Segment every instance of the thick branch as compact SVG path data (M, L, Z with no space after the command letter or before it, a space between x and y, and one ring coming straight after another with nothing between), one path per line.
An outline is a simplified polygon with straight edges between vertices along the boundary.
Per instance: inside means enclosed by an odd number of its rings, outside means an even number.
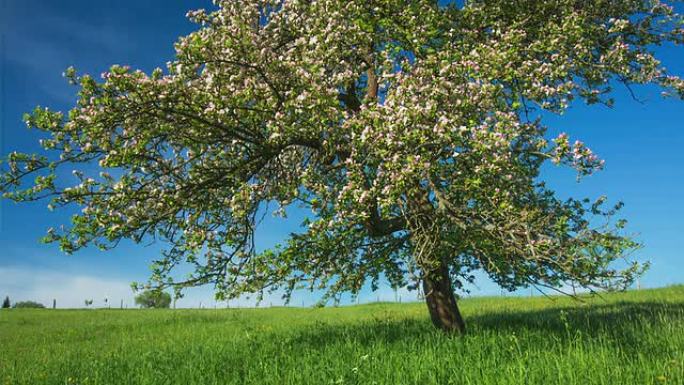
M370 236L377 237L388 236L395 232L401 231L405 229L405 219L401 217L395 217L386 219L382 219L377 212L377 208L371 211L371 216L366 226Z
M366 97L368 101L376 101L378 96L378 91L379 87L378 80L374 67L370 67L367 72L367 92Z

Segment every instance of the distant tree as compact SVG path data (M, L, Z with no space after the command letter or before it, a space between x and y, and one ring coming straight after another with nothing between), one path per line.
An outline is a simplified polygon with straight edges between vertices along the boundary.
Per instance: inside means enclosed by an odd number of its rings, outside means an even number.
M171 296L169 293L157 290L148 290L142 292L135 297L135 303L139 305L144 308L169 308L172 300Z
M93 299L86 299L84 302L84 303L86 307L90 307L93 303Z
M446 331L465 331L454 293L482 272L507 291L525 287L623 289L643 271L641 264L621 263L637 245L624 231L624 224L604 200L564 199L546 185L541 171L547 163L566 165L583 177L603 168L603 162L584 144L546 126L550 114L562 115L575 102L612 105L611 91L614 84L658 84L666 94L684 96L684 81L664 67L653 51L658 45L684 43L682 19L665 0L475 0L442 2L435 0L339 0L295 1L216 0L216 10L189 12L199 28L176 43L176 59L150 73L115 65L98 79L67 68L66 79L80 86L79 100L69 113L37 107L24 121L45 133L39 153L9 153L0 176L0 189L8 198L19 202L50 198L49 207L79 206L70 227L49 230L45 240L59 242L64 251L72 252L92 244L102 248L116 247L124 238L139 242L161 238L170 248L153 266L151 286L158 288L212 284L219 299L278 290L288 298L295 288L327 289L324 300L346 291L356 295L369 282L375 289L382 278L397 287L422 288L433 324ZM276 248L261 250L254 239L267 205L276 203L280 215L295 204L310 210L300 229ZM191 276L179 279L176 269L189 267ZM73 171L73 178L64 177L63 167Z
M46 308L43 304L32 301L19 301L21 302L16 302L13 306L13 308Z
M2 304L2 308L10 308L11 306L11 304L9 296L6 296Z

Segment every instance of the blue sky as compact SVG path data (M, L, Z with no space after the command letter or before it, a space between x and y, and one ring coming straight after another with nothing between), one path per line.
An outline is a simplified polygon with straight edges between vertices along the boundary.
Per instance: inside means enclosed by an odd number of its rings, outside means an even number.
M37 105L66 110L74 104L76 89L66 83L60 74L71 64L81 72L99 74L113 64L123 64L149 71L173 58L173 41L196 28L184 16L187 10L212 6L209 0L183 1L149 0L132 1L30 0L0 0L0 153L37 150L38 132L26 130L20 116ZM550 117L547 121L553 132L565 131L589 144L608 163L605 171L577 183L573 173L549 167L546 177L561 196L596 197L604 194L614 201L623 200L626 204L623 214L629 221L629 229L646 246L635 255L640 260L651 260L652 268L641 281L642 286L653 287L684 282L684 198L684 102L673 99L662 99L655 87L638 87L637 91L644 104L632 100L626 90L618 87L616 108L576 105L563 117ZM55 245L45 245L37 242L48 227L68 223L68 212L49 212L44 203L16 205L3 200L0 204L0 296L9 295L14 299L34 299L47 303L57 297L59 307L81 306L85 298L93 298L96 305L103 306L105 296L116 306L121 299L130 307L133 296L128 283L147 279L149 262L159 253L160 245L142 246L125 243L115 250L106 252L87 249L69 257L61 253ZM283 222L269 220L260 232L258 241L262 247L270 246L294 228L293 221ZM657 52L673 73L684 75L684 48L662 47ZM178 306L214 305L210 287L190 291ZM364 291L360 301L395 298L392 289L384 288L378 293ZM473 290L475 295L498 294L496 286L482 279ZM292 304L310 304L315 300L309 293L298 293ZM244 299L233 304L249 305L254 302ZM265 303L280 303L279 298L268 298ZM403 298L412 298L411 294L401 291Z

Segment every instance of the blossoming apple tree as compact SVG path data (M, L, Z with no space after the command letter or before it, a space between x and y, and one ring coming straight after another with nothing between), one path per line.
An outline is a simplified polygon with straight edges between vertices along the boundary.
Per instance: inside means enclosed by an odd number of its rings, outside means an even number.
M684 97L684 81L667 71L652 52L655 45L684 43L682 20L669 5L657 0L471 0L449 4L432 0L218 0L215 10L189 12L199 29L176 42L176 59L150 73L116 65L98 79L69 68L64 75L80 89L77 104L68 114L40 108L25 116L27 125L46 132L42 154L10 153L4 164L0 184L5 197L17 201L48 199L50 207L76 205L83 209L61 230L50 229L46 238L70 253L91 244L107 249L124 239L140 242L156 238L169 246L154 266L150 286L180 288L214 283L218 299L277 290L287 297L298 288L324 289L329 297L344 292L358 293L364 284L387 280L396 287L422 288L433 324L447 332L465 330L454 293L481 271L505 289L533 286L605 289L626 287L641 272L643 265L621 262L637 244L623 233L624 222L613 217L619 206L605 208L604 200L560 200L544 183L539 170L547 162L574 168L580 178L602 168L603 163L582 141L548 132L542 117L550 112L560 114L574 102L609 104L613 86L655 83L672 96ZM262 252L255 247L255 232L265 211L283 212L294 204L311 210L302 228L276 247ZM176 266L190 264L193 274L178 278ZM64 169L73 170L74 177L64 176Z

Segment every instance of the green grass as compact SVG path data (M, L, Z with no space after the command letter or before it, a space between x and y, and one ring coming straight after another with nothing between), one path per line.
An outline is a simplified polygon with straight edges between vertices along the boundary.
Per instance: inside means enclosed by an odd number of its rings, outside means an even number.
M16 310L0 311L0 384L405 384L684 384L684 285L662 289L615 294L578 303L568 299L524 298L476 298L463 300L460 304L470 331L464 338L448 337L431 328L424 304L378 304L339 308L307 309L290 308L201 310Z

